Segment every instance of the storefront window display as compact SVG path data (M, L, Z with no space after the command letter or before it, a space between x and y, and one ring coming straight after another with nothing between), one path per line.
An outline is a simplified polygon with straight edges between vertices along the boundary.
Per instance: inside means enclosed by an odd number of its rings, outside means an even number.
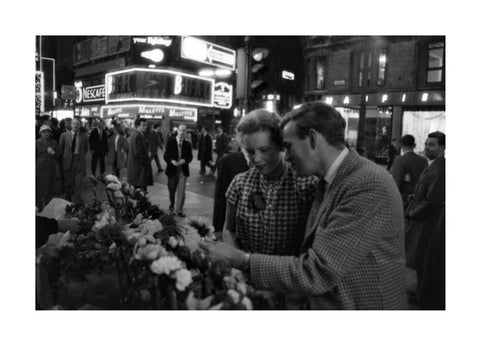
M402 135L409 134L413 135L415 137L416 147L415 151L422 155L424 151L424 143L429 133L436 131L440 131L445 133L445 111L404 111L403 116Z
M373 107L366 109L365 130L365 148L367 157L374 160L378 163L382 164L386 164L388 160L388 150L391 140L392 109L390 107L382 108Z

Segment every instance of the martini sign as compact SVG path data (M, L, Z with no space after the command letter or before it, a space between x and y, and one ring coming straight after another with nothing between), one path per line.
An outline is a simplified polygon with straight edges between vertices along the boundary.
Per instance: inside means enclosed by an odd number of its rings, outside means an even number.
M214 106L218 108L222 108L227 109L231 108L232 104L233 94L233 88L231 84L228 84L224 82L219 82L214 84Z

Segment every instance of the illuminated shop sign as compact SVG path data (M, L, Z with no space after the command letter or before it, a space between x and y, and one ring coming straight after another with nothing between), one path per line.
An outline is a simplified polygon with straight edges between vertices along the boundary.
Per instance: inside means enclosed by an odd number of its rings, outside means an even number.
M228 69L235 70L236 52L237 51L218 45L190 36L182 36L181 45L181 57L187 59L193 60Z
M233 86L224 82L217 82L219 83L215 83L214 100L214 105L215 107L228 109L231 108L232 104L233 94Z
M162 119L167 118L182 119L186 121L190 121L197 122L198 112L196 108L181 107L165 105L153 105L135 104L133 105L118 105L102 106L101 112L103 118L109 118L113 117L124 118L135 118L138 116L155 119Z
M213 106L214 84L214 79L206 78L175 71L158 69L133 68L127 70L109 73L106 74L106 82L107 90L105 100L106 103L134 101L142 101L183 104L199 106Z
M148 44L153 46L162 45L168 47L172 44L172 39L168 37L156 36L151 36L149 37L134 37L133 39L133 43L136 44Z
M75 93L75 99L77 103L103 101L105 98L105 85L98 85L86 87L82 87L82 83L76 83L75 88L76 88Z
M44 110L44 73L40 71L36 71L35 76L35 97L36 115L39 116Z
M100 105L97 105L93 106L79 106L75 108L74 113L75 116L84 117L100 117L101 115L101 107Z

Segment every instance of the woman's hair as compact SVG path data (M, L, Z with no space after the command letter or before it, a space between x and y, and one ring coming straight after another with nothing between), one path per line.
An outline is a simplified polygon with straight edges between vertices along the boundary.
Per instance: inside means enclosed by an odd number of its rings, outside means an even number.
M242 142L243 135L251 134L262 131L267 131L270 133L270 137L271 141L281 149L283 140L282 133L280 126L280 122L281 118L277 115L266 110L261 109L257 109L250 112L243 117L238 124L236 128L237 136L237 141Z

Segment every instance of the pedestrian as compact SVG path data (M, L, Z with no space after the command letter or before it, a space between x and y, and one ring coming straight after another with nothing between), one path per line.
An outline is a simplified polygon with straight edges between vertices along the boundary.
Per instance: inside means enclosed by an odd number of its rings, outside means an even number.
M112 127L114 128L113 143L113 159L112 170L113 174L119 178L121 177L121 169L125 168L127 167L128 147L128 142L120 125L117 123Z
M108 133L105 129L105 125L104 121L100 119L97 123L96 127L92 128L89 135L89 143L92 157L91 162L91 171L92 175L96 176L96 167L98 162L100 166L100 174L104 176L105 170L105 157L108 153Z
M39 130L40 138L36 140L36 169L35 173L36 181L36 206L41 210L49 203L53 195L56 181L57 157L59 155L58 146L55 140L51 138L52 130L48 125L42 125Z
M145 137L147 129L147 119L138 117L134 122L134 128L130 131L130 135L128 139L127 171L127 179L130 184L136 188L140 188L145 192L147 192L147 186L153 186L153 181L152 168L151 168L148 145L147 141Z
M318 180L315 176L299 177L289 163L284 160L282 133L280 127L280 117L265 110L258 109L249 113L241 119L237 126L237 131L241 145L246 151L253 167L246 172L238 174L230 184L226 193L227 204L226 209L225 223L223 231L223 241L248 252L277 255L294 255L298 254L303 237L310 204L310 198L316 187ZM264 231L267 226L271 231Z
M181 217L186 217L183 211L186 191L186 182L189 175L189 163L193 160L193 155L191 143L185 140L186 126L182 124L178 128L177 133L177 137L171 136L167 143L164 155L164 159L167 164L166 173L168 180L167 184L168 186L170 202L169 208L170 212L174 212Z
M417 275L417 286L421 286L423 281L425 270L424 264L427 250L431 242L435 232L440 233L436 227L441 225L441 218L445 216L444 210L445 202L445 160L444 156L445 148L445 134L439 131L428 134L425 144L425 154L428 160L428 165L424 170L420 176L413 195L409 197L409 203L405 212L406 224L406 254L407 266L415 270Z
M214 166L212 156L213 145L213 141L206 127L202 125L200 133L199 145L198 154L198 159L200 162L200 174L204 175L206 172L206 166L210 167L212 174L214 171Z
M159 173L163 171L161 164L159 159L158 152L159 149L163 150L163 142L162 135L160 131L160 126L159 124L155 124L150 132L148 136L148 141L150 153L150 163L153 159L155 161L157 168L157 173Z
M395 159L400 153L398 145L398 142L396 138L393 138L391 144L389 145L388 152L388 159L387 170L390 171L392 164Z
M59 151L62 158L62 169L64 174L66 199L69 201L77 202L81 200L81 193L83 182L83 178L86 173L86 155L89 150L89 145L87 135L81 132L81 123L78 118L74 118L71 123L71 129L63 133L60 138Z
M213 210L213 224L217 238L221 238L224 226L227 201L225 194L231 182L236 175L249 169L250 162L245 149L242 149L237 152L228 153L219 160L217 168L217 177L215 183L214 205Z
M294 167L300 176L316 175L320 180L308 219L305 234L299 255L278 256L244 252L225 243L200 242L199 246L211 257L221 258L250 274L250 283L258 289L301 294L307 301L303 308L311 309L406 309L405 265L403 254L403 214L401 197L393 179L386 170L345 147L345 120L333 107L321 102L311 102L304 105L286 115L282 121L284 145L287 159L291 159ZM274 231L267 224L264 231Z
M218 126L217 129L217 135L215 143L215 151L217 155L216 161L215 164L215 169L217 168L219 160L221 159L224 154L228 152L229 147L229 139L227 135L225 134L222 126Z
M401 148L403 155L396 156L393 163L391 171L392 171L392 175L402 196L404 206L406 206L408 199L408 195L413 194L420 175L427 165L427 161L425 158L418 155L414 152L415 145L415 139L411 134L406 134L400 139Z

